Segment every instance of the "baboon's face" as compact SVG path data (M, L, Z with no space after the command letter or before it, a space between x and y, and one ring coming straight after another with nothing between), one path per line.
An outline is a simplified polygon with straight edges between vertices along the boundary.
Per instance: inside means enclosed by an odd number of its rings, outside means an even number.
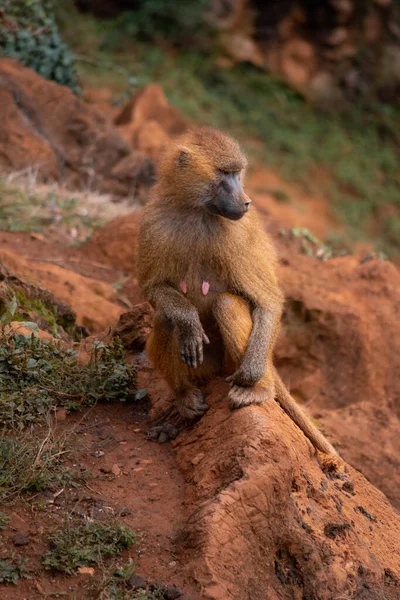
M248 212L251 201L244 192L241 179L241 171L230 172L218 170L214 181L208 192L205 201L205 206L209 213L214 215L218 215L231 220L239 220Z

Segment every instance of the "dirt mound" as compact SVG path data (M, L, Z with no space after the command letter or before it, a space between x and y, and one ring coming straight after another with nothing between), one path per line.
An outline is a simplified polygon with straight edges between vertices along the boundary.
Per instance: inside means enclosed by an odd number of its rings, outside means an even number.
M76 317L78 325L85 327L94 332L100 332L115 324L124 309L116 304L116 292L111 285L98 280L85 277L72 271L47 262L43 262L39 260L29 261L12 252L0 250L0 260L14 275L21 276L33 283L52 292L51 297L57 298L56 302L62 306L67 305L67 311ZM69 305L74 310L69 309Z
M126 139L137 149L145 153L153 158L157 157L160 151L169 138L183 133L187 127L187 123L176 109L170 105L161 87L156 84L149 84L131 98L116 117L115 122Z
M2 58L0 62L0 103L2 107L3 125L0 131L0 168L7 171L37 168L44 179L65 181L70 187L83 188L91 187L118 196L140 194L153 180L153 171L151 159L142 153L132 151L131 147L107 118L83 102L67 88L48 81L14 61Z
M287 301L280 341L277 348L276 361L284 380L296 398L307 406L335 437L342 455L376 485L385 492L396 506L400 506L400 441L395 432L399 432L400 358L398 350L400 293L400 273L391 263L373 259L365 262L349 257L331 260L323 263L304 257L297 256L282 266L280 274Z
M135 274L137 273L137 238L141 213L137 211L127 215L114 219L94 233L86 247L89 253L95 249L98 257L109 264L120 270Z
M174 443L177 460L186 482L185 499L188 521L181 535L182 549L186 554L187 568L206 598L217 600L255 600L276 599L299 600L315 598L322 600L347 597L369 600L398 599L400 592L400 519L386 498L359 473L339 459L318 456L300 431L274 402L261 407L250 407L231 413L226 400L227 387L224 382L214 382L208 389L207 402L212 407L197 424L181 434ZM148 383L155 413L165 410L166 386L150 373Z

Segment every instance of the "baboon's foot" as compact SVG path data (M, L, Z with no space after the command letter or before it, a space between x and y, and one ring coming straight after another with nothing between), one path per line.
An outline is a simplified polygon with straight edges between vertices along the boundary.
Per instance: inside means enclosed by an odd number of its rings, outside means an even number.
M204 401L203 395L200 390L196 388L192 388L176 396L176 408L181 416L187 419L194 419L203 416L210 407Z
M242 407L254 404L261 404L274 398L273 387L271 390L260 386L246 387L238 385L233 385L228 394L231 409L238 409Z

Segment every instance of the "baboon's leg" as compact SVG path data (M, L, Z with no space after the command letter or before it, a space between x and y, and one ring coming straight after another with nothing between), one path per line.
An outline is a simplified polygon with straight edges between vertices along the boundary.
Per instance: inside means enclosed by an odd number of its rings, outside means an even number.
M244 298L227 293L218 296L213 308L213 312L221 333L227 355L227 367L231 373L237 370L242 362L253 326L249 304ZM273 343L266 356L265 374L256 385L249 387L238 385L233 385L229 393L229 397L232 408L238 408L249 404L260 403L273 399L275 395L274 374L272 360Z
M180 355L177 337L172 329L168 329L164 324L157 321L157 318L155 324L146 346L147 353L152 363L160 372L175 393L176 397L175 401L177 409L182 416L186 418L194 418L203 415L209 407L204 401L201 391L192 383L195 378L205 376L208 365L201 366L196 369L189 368L182 360Z

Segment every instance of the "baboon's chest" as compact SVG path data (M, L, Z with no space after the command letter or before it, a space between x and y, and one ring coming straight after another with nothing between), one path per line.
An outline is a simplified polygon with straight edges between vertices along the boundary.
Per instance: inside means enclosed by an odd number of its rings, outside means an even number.
M177 282L177 286L181 293L186 296L191 303L198 309L201 314L208 311L211 307L216 295L228 291L226 285L222 280L218 273L207 265L203 263L191 262L182 272L182 278Z

